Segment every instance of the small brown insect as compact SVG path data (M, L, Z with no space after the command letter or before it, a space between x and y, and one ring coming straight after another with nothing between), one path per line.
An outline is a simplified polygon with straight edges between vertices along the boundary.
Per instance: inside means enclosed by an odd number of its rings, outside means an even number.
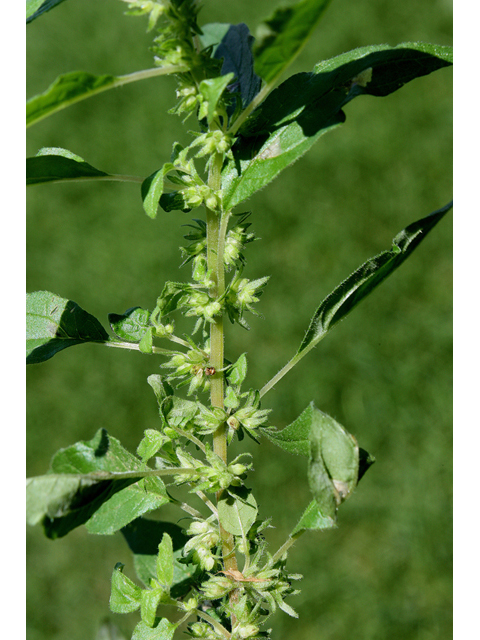
M208 376L212 376L216 373L216 369L213 367L206 367L204 371L205 375Z

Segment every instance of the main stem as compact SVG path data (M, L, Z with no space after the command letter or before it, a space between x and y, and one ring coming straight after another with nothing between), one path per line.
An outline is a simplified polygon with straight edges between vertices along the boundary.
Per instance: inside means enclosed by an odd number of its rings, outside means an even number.
M225 227L222 222L227 214L207 209L206 213L207 231L207 255L208 269L212 271L213 284L210 291L211 298L219 298L225 293L225 276L223 254ZM224 338L223 315L215 317L215 322L211 324L210 333L210 366L215 368L216 372L211 379L211 403L213 407L224 408L224 376L222 371L224 362ZM226 531L219 521L223 557L225 570L238 569L234 550L234 542L233 535ZM226 426L224 422L213 435L213 444L214 452L227 464L227 435ZM221 170L223 159L223 154L216 154L210 167L208 185L217 193L221 187ZM221 497L222 492L217 492L217 502Z

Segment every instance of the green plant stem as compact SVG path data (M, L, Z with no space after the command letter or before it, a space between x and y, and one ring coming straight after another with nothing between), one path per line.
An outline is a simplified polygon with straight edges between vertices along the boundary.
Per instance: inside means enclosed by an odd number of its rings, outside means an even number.
M215 299L220 298L225 293L225 275L223 255L223 251L225 240L226 224L222 224L226 215L207 209L206 215L207 229L207 257L208 269L212 271L213 286L210 291L211 297ZM216 317L210 328L210 365L218 371L211 378L211 403L213 407L224 408L224 375L222 370L224 363L224 338L223 315ZM234 550L234 540L233 535L226 531L219 520L219 526L225 570L232 569L238 569ZM227 434L226 425L224 422L213 435L213 444L214 452L221 458L223 462L227 463ZM223 154L216 154L210 166L208 184L215 192L219 192L221 187L221 169L223 162ZM217 492L217 502L221 497L223 492Z

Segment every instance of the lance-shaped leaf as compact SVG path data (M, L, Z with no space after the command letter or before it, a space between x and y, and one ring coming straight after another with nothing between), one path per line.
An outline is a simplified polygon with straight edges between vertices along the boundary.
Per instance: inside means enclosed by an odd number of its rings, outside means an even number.
M232 149L233 157L225 164L222 174L223 201L226 209L231 209L271 182L280 172L299 158L324 134L345 121L344 106L359 95L386 96L413 79L430 73L453 62L451 48L420 43L405 43L395 47L381 45L360 48L318 64L312 73L302 73L292 76L271 93L258 109L247 119L239 131L240 135Z
M141 189L141 193L144 209L148 216L153 219L156 217L160 198L162 196L164 188L164 179L167 173L175 168L172 163L166 163L158 170L149 176L142 182Z
M103 327L97 319L85 311L74 302L46 291L27 294L26 308L27 316L27 364L39 363L49 359L62 349L75 345L89 342L104 343L110 338Z
M27 0L26 5L26 22L27 24L31 22L47 11L55 7L65 0Z
M148 511L157 508L169 501L163 482L157 477L142 478L142 472L148 472L149 468L133 455L123 448L119 441L108 434L104 429L100 429L91 441L82 441L59 451L53 457L49 474L36 478L30 479L27 492L28 520L31 524L42 522L47 537L54 539L65 535L73 529L85 523L91 533L108 534L113 533Z
M257 40L254 47L255 69L256 73L268 83L273 83L295 58L303 48L329 4L331 0L304 0L277 8L272 16L259 25L257 33Z
M405 228L393 239L392 248L375 256L363 264L322 301L311 321L304 338L297 352L297 356L311 350L326 334L330 330L407 259L420 243L432 229L452 207L452 203L449 204Z
M68 150L60 148L43 148L33 157L27 158L26 163L26 184L31 185L49 182L70 181L74 180L76 181L84 179L114 178L107 173L97 169L85 161L84 159Z
M323 300L312 318L303 340L295 355L260 391L261 398L298 363L303 357L321 341L330 330L407 259L431 230L452 207L454 203L448 205L413 223L404 229L393 239L392 248L377 255L364 263Z

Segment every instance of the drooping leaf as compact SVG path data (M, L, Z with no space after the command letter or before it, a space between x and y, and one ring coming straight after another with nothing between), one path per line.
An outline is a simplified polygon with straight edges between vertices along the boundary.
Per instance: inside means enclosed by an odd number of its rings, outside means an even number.
M174 559L173 578L170 591L172 597L177 598L186 594L189 590L198 571L198 565L188 564L179 561L182 557L182 552L188 538L183 532L181 527L173 523L150 520L142 517L133 521L123 528L122 532L133 555L135 569L138 577L148 587L152 579L157 579L157 568L158 546L166 532L172 540L173 555Z
M303 0L276 9L270 18L260 24L254 49L255 67L256 73L268 83L274 82L293 60L303 48L329 4L331 0Z
M89 342L104 343L110 338L98 320L85 311L74 302L60 297L50 292L41 291L28 294L26 303L27 321L27 364L39 363L47 360L63 349L75 345Z
M50 85L44 93L36 95L27 102L27 120L26 118L27 127L72 104L106 90L112 87L118 79L115 76L106 74L99 76L87 72L75 71L60 76Z
M112 313L108 314L108 318L112 331L121 339L128 342L139 342L145 334L150 325L149 323L151 312L140 307L134 307L129 309L123 314L116 314Z
M363 299L377 287L396 269L406 260L431 230L454 205L450 203L444 207L417 221L408 226L393 238L392 248L377 255L363 264L322 301L311 321L304 338L297 352L297 356L315 347L322 338Z
M44 13L55 7L65 0L27 0L26 5L26 24L30 23Z
M134 471L144 471L149 468L122 446L119 441L108 434L104 429L100 429L91 441L82 441L59 451L53 457L49 475L31 479L29 487L31 510L29 519L32 523L41 521L47 537L54 539L65 535L76 527L85 524L91 533L106 534L113 533L144 513L163 505L169 501L163 482L157 477L112 479L109 474Z
M279 432L264 429L264 435L281 448L290 453L307 457L309 461L308 477L310 487L315 499L309 506L294 530L292 536L304 529L324 529L336 526L336 512L339 505L350 496L361 478L375 459L366 452L359 448L355 439L336 420L317 409L312 402L295 421Z
M109 177L107 173L97 169L88 163L81 157L65 149L59 148L43 148L33 157L27 158L26 163L26 184L31 185L49 182L55 182L68 180L95 179Z
M218 505L218 513L223 526L228 532L238 536L242 535L246 535L256 519L258 511L257 504L252 492L245 487L237 487L234 492L230 487L232 495L226 495L219 500Z
M312 73L300 73L289 78L270 94L257 110L248 118L240 129L240 136L232 149L233 157L225 165L222 172L223 198L225 208L230 209L239 204L273 180L280 172L299 158L324 134L345 121L344 106L359 95L386 96L413 79L450 65L452 60L451 48L420 43L405 43L394 47L380 45L360 48L318 64Z

